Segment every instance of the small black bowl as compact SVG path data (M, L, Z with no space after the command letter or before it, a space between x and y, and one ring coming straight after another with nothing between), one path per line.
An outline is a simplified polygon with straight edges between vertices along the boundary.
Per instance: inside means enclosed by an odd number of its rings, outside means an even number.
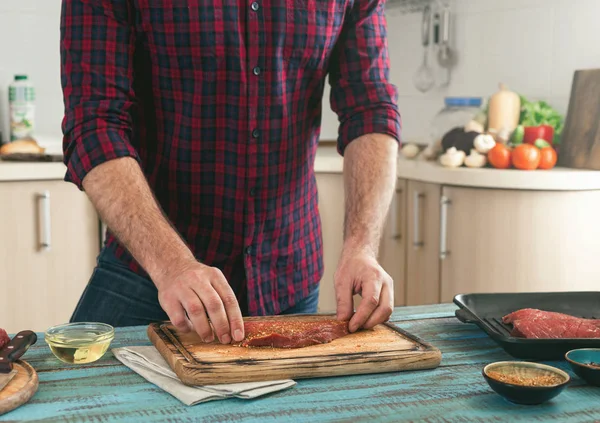
M530 362L514 362L506 361L500 362L492 363L484 367L482 373L489 386L497 393L502 396L507 400L514 403L528 405L535 405L543 403L559 395L568 384L570 380L570 376L566 372L554 367L542 364ZM489 371L493 371L507 375L515 375L527 378L546 376L557 376L562 380L555 385L541 386L530 386L518 385L500 381L489 376Z
M584 348L572 350L566 353L565 357L568 362L575 373L591 385L596 386L600 386L600 366L591 365L591 363L600 363L600 348Z

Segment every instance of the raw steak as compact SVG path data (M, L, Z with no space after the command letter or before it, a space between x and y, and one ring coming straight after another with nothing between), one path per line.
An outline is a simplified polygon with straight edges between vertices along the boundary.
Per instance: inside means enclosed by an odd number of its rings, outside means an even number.
M10 342L10 338L5 330L0 328L0 349L1 349Z
M503 323L511 323L516 320L546 319L571 320L581 320L581 318L565 314L540 310L538 309L527 308L525 309L518 310L503 317ZM600 324L600 320L585 319L591 322L598 324Z
M335 319L325 319L314 321L253 321L245 322L245 330L246 338L241 342L236 344L245 347L299 348L319 344L328 343L349 333L347 321L339 321Z
M512 336L534 339L583 338L600 338L600 320L588 319L581 318L560 313L544 311L535 309L521 309L503 317L503 323L513 324Z

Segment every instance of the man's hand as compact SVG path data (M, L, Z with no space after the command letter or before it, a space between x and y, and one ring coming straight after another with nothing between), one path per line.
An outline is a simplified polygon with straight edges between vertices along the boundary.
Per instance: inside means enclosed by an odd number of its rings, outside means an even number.
M177 328L183 331L194 329L205 342L213 341L214 336L209 319L221 343L230 343L232 339L240 342L244 337L244 327L240 309L235 296L220 270L199 263L183 240L167 220L154 197L138 164L131 158L125 157L108 161L92 169L83 181L83 186L102 219L148 273L158 289L160 305Z
M168 272L156 283L159 293L159 303L177 329L184 332L195 330L204 342L213 342L215 333L221 343L228 344L233 340L240 342L244 337L244 326L241 312L236 297L220 269L204 265L193 261Z
M388 320L393 311L393 280L378 263L373 254L363 251L350 251L343 253L334 277L335 288L337 303L337 318L341 320L350 319L349 326L350 332L354 332L362 327L368 329ZM354 312L353 299L353 294L360 294L362 298L355 314Z

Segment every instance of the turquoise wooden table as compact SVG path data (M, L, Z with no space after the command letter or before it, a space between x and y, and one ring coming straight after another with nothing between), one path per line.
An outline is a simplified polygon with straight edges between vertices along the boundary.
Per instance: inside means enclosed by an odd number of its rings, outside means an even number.
M505 421L510 422L525 421L530 422L553 421L570 423L600 421L600 389L586 385L572 373L565 362L550 363L568 371L573 378L570 386L553 401L539 406L520 406L509 403L491 391L481 376L481 370L485 363L511 358L474 325L463 324L454 318L455 306L450 305L397 308L391 320L399 326L437 346L443 352L442 365L435 370L303 380L291 389L253 400L226 399L188 407L122 365L108 352L100 361L84 366L68 366L56 360L41 337L24 358L38 370L40 382L39 390L29 403L0 417L0 421L39 422L216 422L354 422L359 421L380 422L418 421L437 422ZM113 346L149 345L144 326L118 329Z

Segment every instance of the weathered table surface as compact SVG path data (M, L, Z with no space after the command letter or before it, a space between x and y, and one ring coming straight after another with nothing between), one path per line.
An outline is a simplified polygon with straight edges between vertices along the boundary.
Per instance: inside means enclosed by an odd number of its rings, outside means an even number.
M406 330L430 342L441 350L443 355L441 366L434 370L302 380L293 388L253 400L230 399L210 402L188 407L122 365L108 352L100 361L84 366L68 366L56 360L41 337L37 344L27 353L26 358L38 371L40 382L39 390L29 403L0 417L0 421L131 422L262 422L388 422L411 421L444 422L499 421L528 421L587 422L600 421L600 388L590 387L572 373L565 362L550 363L570 372L573 377L571 385L553 401L537 406L520 406L509 403L492 391L481 376L482 367L487 363L511 358L474 325L462 324L454 317L455 305L444 305L397 308L391 320ZM149 344L145 327L118 328L113 347Z

